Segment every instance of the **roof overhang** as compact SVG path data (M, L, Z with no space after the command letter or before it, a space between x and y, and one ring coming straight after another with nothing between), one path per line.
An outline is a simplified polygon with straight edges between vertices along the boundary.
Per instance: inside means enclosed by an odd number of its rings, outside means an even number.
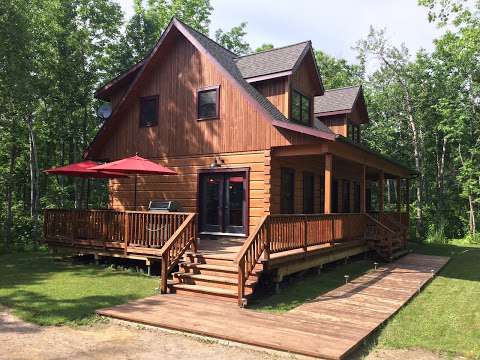
M267 80L278 78L291 75L292 73L292 71L282 71L284 72L280 72L258 76L247 78L244 79L249 83L250 83Z
M307 135L313 136L319 138L326 140L333 141L335 140L336 136L334 133L328 133L314 128L301 125L290 122L274 120L272 123L275 127L286 129Z

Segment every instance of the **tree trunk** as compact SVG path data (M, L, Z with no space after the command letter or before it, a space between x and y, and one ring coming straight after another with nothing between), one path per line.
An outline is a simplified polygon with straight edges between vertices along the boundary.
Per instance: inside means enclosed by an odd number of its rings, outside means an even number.
M29 136L29 147L30 169L30 213L32 220L32 234L31 232L33 248L37 248L38 244L39 216L39 210L38 206L39 200L39 191L38 193L39 185L38 179L39 177L38 160L36 143L34 131L34 115L30 114L27 118L27 124Z
M6 249L9 249L13 247L12 235L13 221L13 193L14 173L17 155L18 155L18 150L16 144L11 145L10 153L8 178L6 186L7 215L7 218L5 223L4 232L5 236L4 237L5 245L4 243Z

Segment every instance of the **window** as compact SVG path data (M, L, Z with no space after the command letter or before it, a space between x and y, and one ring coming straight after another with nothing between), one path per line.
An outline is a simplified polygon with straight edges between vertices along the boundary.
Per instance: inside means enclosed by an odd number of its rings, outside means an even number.
M314 213L314 174L310 172L304 172L303 175L303 203L304 208L303 213L308 214Z
M360 141L360 129L358 125L353 124L350 122L348 122L347 129L347 137L354 143L359 143Z
M347 213L351 212L350 205L350 182L351 181L345 180L343 182L343 193L342 197L343 201L343 210L341 210L345 213Z
M152 96L148 97L142 97L140 100L140 127L150 127L154 126L158 124L158 96Z
M197 93L197 119L213 119L219 117L219 86L200 89Z
M311 116L310 118L311 110L311 99L303 95L299 92L295 90L292 91L291 114L291 119L296 122L300 123L307 126L311 126Z
M295 170L288 168L282 168L281 171L281 214L290 214L294 213L294 197L295 175Z

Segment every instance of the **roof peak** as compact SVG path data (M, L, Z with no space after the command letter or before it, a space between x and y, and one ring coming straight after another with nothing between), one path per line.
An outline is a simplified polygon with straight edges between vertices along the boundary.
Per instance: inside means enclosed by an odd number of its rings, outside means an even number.
M207 39L223 49L228 52L236 58L239 56L233 52L217 42L208 36L197 30L189 25L183 21L174 16L172 19L172 21L176 21L187 27L189 30L193 31Z
M353 88L358 88L362 87L362 84L359 84L355 85L347 86L336 88L330 89L326 89L325 92L329 92L341 90Z
M284 49L290 47L296 46L302 44L307 44L307 43L311 44L311 40L306 40L308 41L304 41L296 43L283 46L261 51L239 56L237 56L235 60L251 56L253 56L265 53L279 50Z

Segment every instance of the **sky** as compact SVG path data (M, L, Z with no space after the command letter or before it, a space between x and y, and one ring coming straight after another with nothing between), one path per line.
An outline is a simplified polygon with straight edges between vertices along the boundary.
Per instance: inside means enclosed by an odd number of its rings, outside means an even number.
M413 53L421 48L431 51L433 47L432 40L441 35L441 31L435 25L428 22L426 9L417 5L417 0L253 0L210 0L214 9L211 17L210 36L219 28L226 30L243 22L247 22L247 40L253 49L264 43L271 43L277 47L311 39L314 47L336 57L341 57L356 63L356 52L352 48L359 39L366 37L371 24L377 29L386 28L388 40L399 46L403 41ZM133 0L118 0L127 16L131 16L133 9Z

